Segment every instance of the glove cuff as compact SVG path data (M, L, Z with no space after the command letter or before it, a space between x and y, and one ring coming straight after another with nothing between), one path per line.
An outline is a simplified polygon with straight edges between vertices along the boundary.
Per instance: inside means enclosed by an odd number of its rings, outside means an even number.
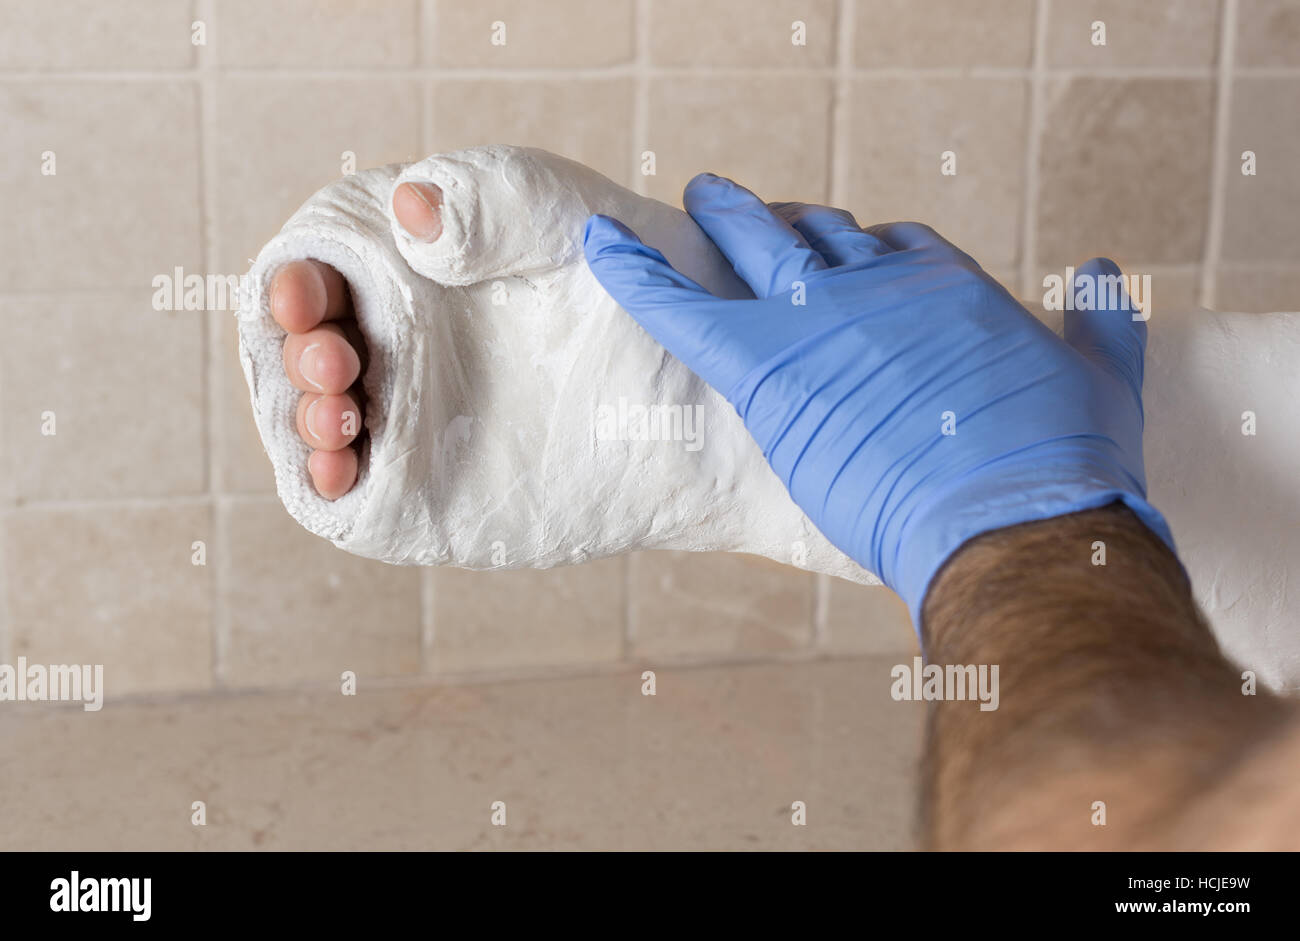
M973 494L967 485L951 497L941 498L922 511L900 540L896 560L882 579L906 601L917 636L923 640L922 610L925 597L941 568L966 542L985 533L1023 523L1038 521L1102 507L1118 501L1126 506L1177 555L1172 533L1164 516L1139 493L1103 480L1088 480L1014 489L1017 479L999 479L997 493Z

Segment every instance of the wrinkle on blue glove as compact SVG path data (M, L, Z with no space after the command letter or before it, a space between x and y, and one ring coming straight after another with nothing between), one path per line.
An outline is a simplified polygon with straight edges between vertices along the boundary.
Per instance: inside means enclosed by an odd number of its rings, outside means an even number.
M942 564L966 541L993 529L1123 502L1173 550L1169 526L1144 496L1141 389L1147 325L1121 290L1112 306L1067 312L1064 340L1035 319L966 254L920 223L904 222L861 228L849 213L828 207L781 203L768 207L749 191L725 179L703 174L687 186L683 205L757 296L751 300L720 300L670 267L666 259L615 220L592 216L584 233L587 263L609 293L674 355L728 398L797 504L831 541L904 597L920 634L923 597ZM1120 270L1108 260L1094 259L1079 268L1075 279L1117 277Z

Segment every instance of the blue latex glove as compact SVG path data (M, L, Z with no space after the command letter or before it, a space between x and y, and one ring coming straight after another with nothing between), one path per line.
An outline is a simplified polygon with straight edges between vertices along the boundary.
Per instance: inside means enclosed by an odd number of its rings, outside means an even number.
M584 247L591 270L611 296L667 349L728 399L797 503L829 540L899 593L908 605L919 634L924 593L944 561L965 542L983 532L1121 501L1173 549L1165 519L1145 500L1141 390L1147 323L1128 306L1127 294L1105 309L1067 312L1064 341L1034 318L968 256L923 224L904 222L863 229L843 210L792 203L766 205L746 188L706 173L687 185L683 205L753 291L756 299L720 300L677 271L622 224L601 215L588 219ZM1098 258L1079 268L1078 279L1119 273L1113 263Z

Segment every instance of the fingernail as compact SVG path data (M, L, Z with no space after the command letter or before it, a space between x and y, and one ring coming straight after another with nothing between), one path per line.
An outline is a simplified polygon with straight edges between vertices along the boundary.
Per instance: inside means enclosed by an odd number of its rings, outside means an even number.
M314 427L314 411L320 403L322 399L318 399L309 404L304 416L304 423L309 433L318 441L323 440Z
M270 300L270 308L273 316L278 320L280 317L280 313L278 299L278 295L280 288L279 272L277 272L272 281Z
M408 182L406 185L429 210L417 223L414 227L403 224L409 233L422 241L431 242L437 240L442 232L441 217L442 193L439 187L430 183Z
M308 346L300 356L299 365L300 373L305 380L317 389L323 392L323 387L314 376L316 369L316 359L314 352L322 344L316 343Z

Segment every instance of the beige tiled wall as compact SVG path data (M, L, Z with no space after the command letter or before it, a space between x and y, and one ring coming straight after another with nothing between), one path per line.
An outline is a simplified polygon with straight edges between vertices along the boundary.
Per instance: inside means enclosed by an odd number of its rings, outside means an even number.
M0 0L0 202L7 211L0 244L0 438L4 509L0 542L0 657L104 663L112 694L328 683L349 669L368 679L586 669L616 664L910 653L916 648L903 606L885 589L854 586L749 557L646 553L553 572L472 573L394 568L350 557L300 530L280 508L251 422L229 312L155 312L150 279L173 270L237 274L305 197L340 174L345 151L362 167L485 142L530 144L566 153L645 193L676 202L686 179L703 168L735 176L769 198L833 201L867 221L920 217L964 245L1005 283L1031 297L1044 275L1100 252L1153 277L1157 317L1196 303L1235 309L1296 309L1300 295L1300 0L551 0L386 0L117 0ZM1257 153L1258 175L1240 174L1241 151ZM938 172L946 150L957 154L957 176ZM1090 43L1095 20L1106 22L1107 46ZM493 20L506 23L506 45L490 43ZM645 150L656 153L656 175L640 174ZM806 25L806 46L790 42L795 20ZM57 174L41 174L45 152L55 153ZM207 43L190 42L197 21Z

